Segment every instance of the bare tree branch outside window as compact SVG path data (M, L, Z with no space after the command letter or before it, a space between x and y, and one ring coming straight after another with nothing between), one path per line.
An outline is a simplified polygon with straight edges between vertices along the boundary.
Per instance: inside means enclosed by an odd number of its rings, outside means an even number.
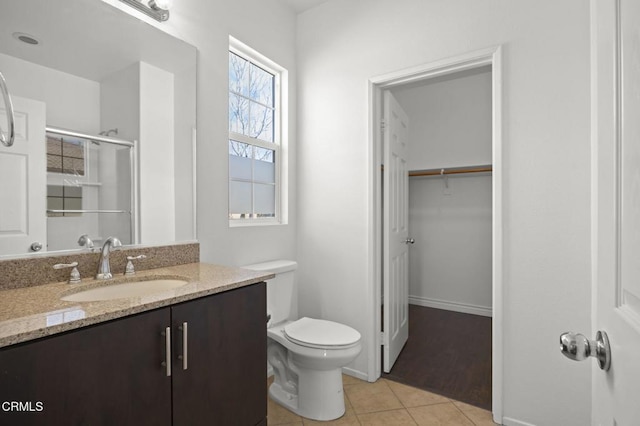
M246 60L230 52L229 61L229 131L241 134L267 142L273 142L273 132L274 98L273 94L274 88L274 76ZM246 147L232 142L230 146L231 154L243 157L251 157L251 152Z

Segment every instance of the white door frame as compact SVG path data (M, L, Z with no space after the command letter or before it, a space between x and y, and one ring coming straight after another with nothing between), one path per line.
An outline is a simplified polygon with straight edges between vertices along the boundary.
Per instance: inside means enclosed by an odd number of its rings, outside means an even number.
M638 373L637 353L640 348L640 315L625 293L628 283L636 278L628 265L634 264L637 247L625 241L638 225L631 219L635 212L629 210L633 189L629 188L629 158L636 157L631 141L637 133L629 116L639 107L633 101L636 89L628 64L634 64L635 56L631 38L636 34L627 27L629 16L637 16L633 10L629 13L628 2L620 0L592 0L590 4L591 28L591 185L592 330L589 339L599 330L608 333L611 346L611 369L605 372L592 363L591 424L637 424L638 414L637 396L639 387L637 380ZM631 287L630 296L635 295ZM629 26L635 29L635 22Z
M380 311L382 286L382 225L381 216L382 202L381 185L382 137L381 133L382 91L404 84L436 77L488 65L492 65L492 160L493 164L492 185L492 286L493 290L492 353L492 409L494 421L502 424L503 368L503 189L502 94L502 71L501 46L497 46L374 77L369 79L369 169L368 184L370 197L368 201L369 214L368 218L369 278L370 285L367 297L372 337L367 348L368 354L368 381L376 381L381 375L381 315Z

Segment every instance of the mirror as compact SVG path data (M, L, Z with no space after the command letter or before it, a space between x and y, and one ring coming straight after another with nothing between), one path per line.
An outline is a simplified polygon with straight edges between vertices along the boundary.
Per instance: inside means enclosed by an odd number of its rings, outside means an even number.
M129 245L134 242L136 209L135 202L137 197L134 176L136 176L135 152L135 143L106 136L85 135L47 126L45 143L47 180L46 189L46 231L47 251L63 250L76 244L90 249L103 244L104 236L117 235L122 244ZM101 133L110 134L118 130L112 129ZM75 234L80 230L80 238Z
M63 250L87 250L78 245L85 233L97 246L111 234L133 244L153 245L195 240L195 201L194 158L196 118L196 48L100 0L22 0L3 4L0 17L0 71L4 76L14 104L16 141L12 147L0 149L0 258ZM74 166L47 166L47 162L58 161L53 152L63 143L70 155L66 160ZM51 139L59 136L45 132L46 128L60 129L88 137L72 138L57 144ZM98 141L90 136L133 142L133 148ZM121 200L100 203L95 200ZM0 104L0 115L7 114Z

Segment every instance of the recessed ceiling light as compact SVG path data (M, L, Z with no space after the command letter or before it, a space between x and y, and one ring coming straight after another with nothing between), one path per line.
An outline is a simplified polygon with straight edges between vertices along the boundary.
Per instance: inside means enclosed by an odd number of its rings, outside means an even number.
M14 38L20 41L30 45L36 45L41 44L39 40L33 36L25 33L17 32L15 32L12 34Z

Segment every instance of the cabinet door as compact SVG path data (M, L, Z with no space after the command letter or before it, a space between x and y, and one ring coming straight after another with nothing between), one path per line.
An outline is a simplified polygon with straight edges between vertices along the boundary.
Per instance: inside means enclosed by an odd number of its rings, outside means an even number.
M161 333L170 323L170 309L165 308L55 336L9 348L0 351L0 425L169 425L171 420L171 382L161 364L165 358L165 341ZM13 406L9 402L21 403Z
M264 283L259 283L171 307L174 338L173 413L175 425L235 425L244 426L257 425L266 418L266 288ZM180 357L183 352L182 334L179 329L185 321L188 325L187 356L187 367L185 371Z

